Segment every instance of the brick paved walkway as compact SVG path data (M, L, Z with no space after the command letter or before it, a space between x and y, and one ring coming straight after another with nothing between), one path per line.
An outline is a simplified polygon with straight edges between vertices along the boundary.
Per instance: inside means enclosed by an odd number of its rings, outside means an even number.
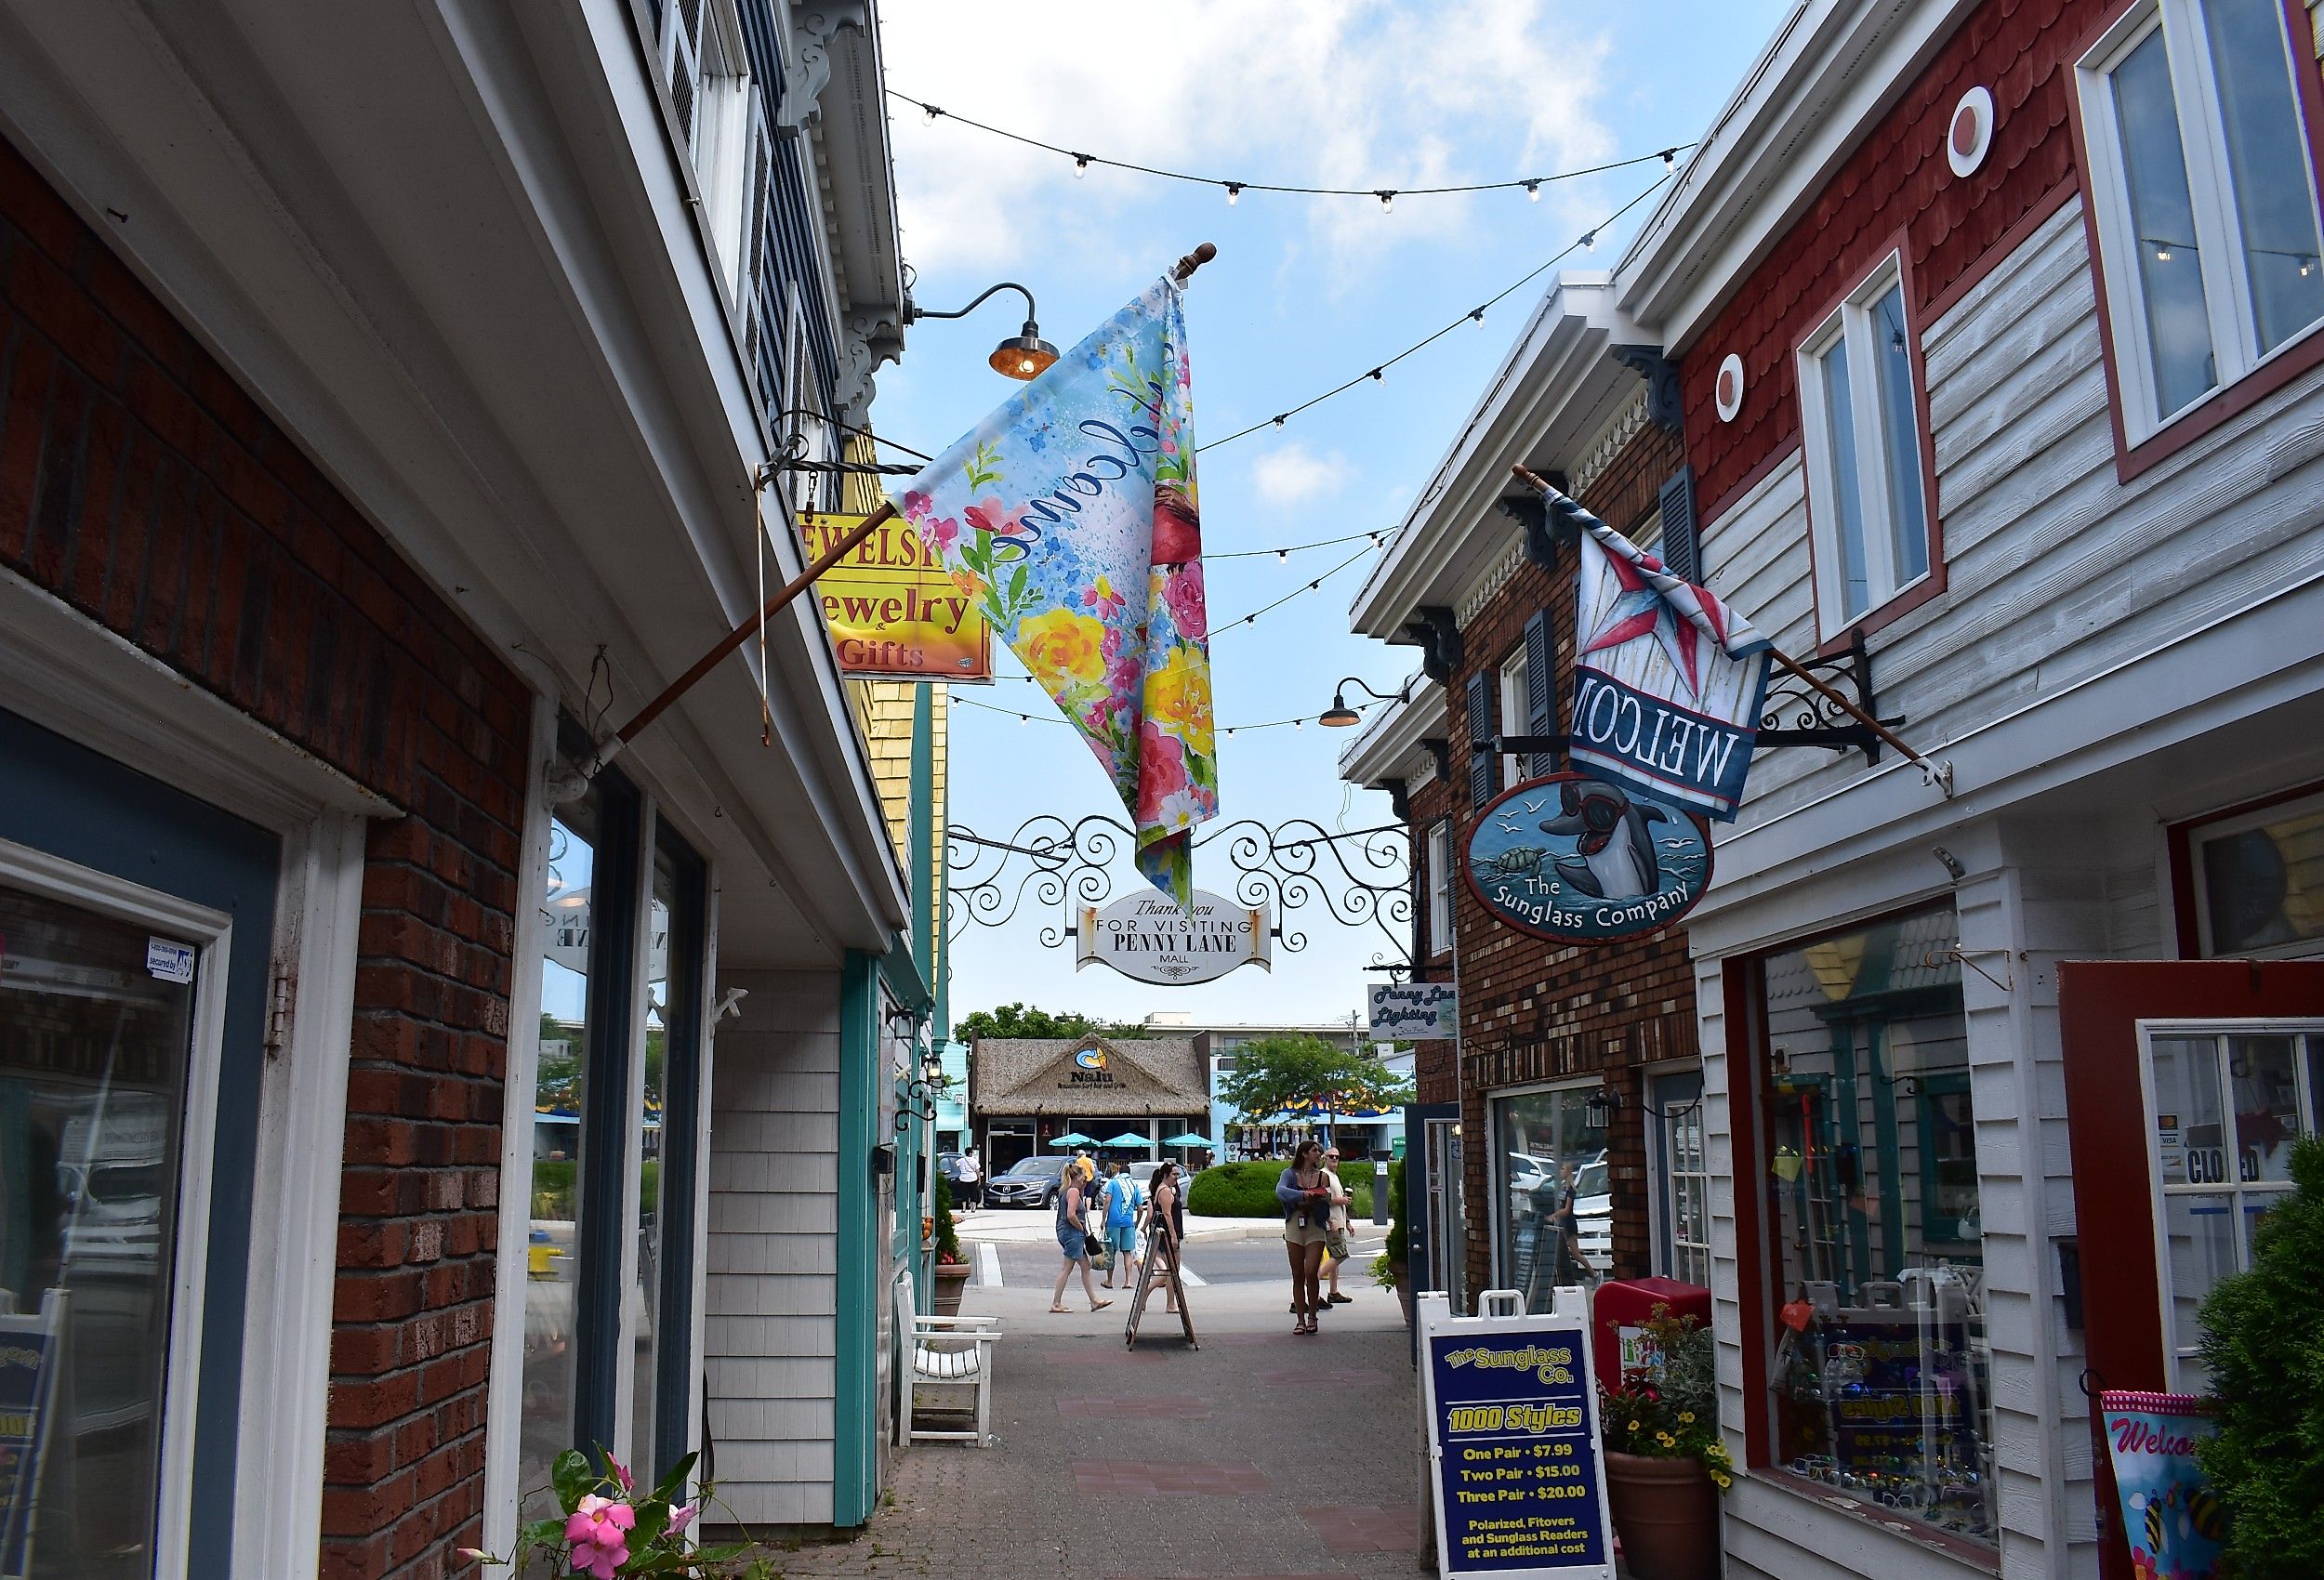
M1004 1316L994 1411L997 1447L924 1443L898 1453L888 1504L856 1540L776 1554L784 1576L958 1580L1409 1580L1416 1573L1420 1515L1414 1377L1393 1295L1349 1281L1356 1304L1334 1309L1316 1338L1291 1336L1283 1284L1221 1284L1191 1292L1202 1349L1192 1352L1155 1310L1134 1355L1121 1342L1125 1301L1102 1313L1048 1314L1046 1289L971 1290L963 1310Z

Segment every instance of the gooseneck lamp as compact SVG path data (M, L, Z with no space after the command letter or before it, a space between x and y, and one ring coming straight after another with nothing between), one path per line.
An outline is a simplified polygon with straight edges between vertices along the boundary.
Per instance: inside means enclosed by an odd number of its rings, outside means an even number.
M1332 706L1317 718L1318 724L1330 728L1352 728L1361 722L1359 712L1347 704L1344 690L1352 686L1359 688L1376 701L1392 702L1406 700L1403 689L1394 693L1380 693L1356 677L1343 678L1335 690Z
M1019 381L1029 381L1060 360L1056 347L1040 337L1034 298L1029 290L1017 283L1004 282L989 287L960 309L950 311L931 311L912 307L909 320L964 318L998 292L1011 289L1025 297L1027 315L1021 334L1002 340L988 358L988 364L997 372Z

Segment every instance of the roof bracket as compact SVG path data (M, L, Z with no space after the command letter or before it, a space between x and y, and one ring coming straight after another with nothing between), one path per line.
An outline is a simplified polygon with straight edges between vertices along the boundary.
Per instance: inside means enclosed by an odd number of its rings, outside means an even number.
M1640 374L1647 383L1647 416L1658 427L1672 434L1683 434L1683 409L1677 364L1667 359L1658 346L1617 344L1609 348L1609 354L1616 362Z
M1451 608L1443 606L1419 606L1403 628L1422 648L1422 668L1429 678L1441 683L1447 680L1451 673L1462 661L1463 648L1455 612Z

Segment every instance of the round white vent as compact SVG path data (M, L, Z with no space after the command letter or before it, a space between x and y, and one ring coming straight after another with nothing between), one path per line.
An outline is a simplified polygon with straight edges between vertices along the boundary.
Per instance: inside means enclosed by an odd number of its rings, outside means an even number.
M1739 411L1745 388L1744 369L1738 354L1729 353L1719 365L1714 389L1714 400L1718 416L1723 422L1732 421Z
M1994 102L1989 89L1981 86L1969 89L1958 102L1948 126L1947 150L1949 166L1957 177L1968 177L1981 167L1987 154L1994 127Z

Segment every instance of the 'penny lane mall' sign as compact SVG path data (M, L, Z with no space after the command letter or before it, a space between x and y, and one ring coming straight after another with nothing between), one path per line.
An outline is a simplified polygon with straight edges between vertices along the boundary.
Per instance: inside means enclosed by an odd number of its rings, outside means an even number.
M1132 893L1103 909L1085 907L1080 911L1076 968L1102 962L1138 981L1164 985L1189 985L1217 979L1248 963L1271 970L1270 930L1264 909L1238 906L1217 895L1196 889L1185 910L1157 893Z
M1421 1369L1441 1574L1446 1577L1613 1577L1614 1572L1597 1440L1595 1390L1585 1293L1578 1288L1558 1289L1549 1313L1526 1315L1522 1295L1507 1290L1484 1293L1476 1318L1455 1317L1442 1294L1421 1295L1418 1308L1424 1358Z
M1557 942L1601 943L1650 932L1679 919L1704 895L1712 876L1712 857L1707 824L1698 816L1622 786L1578 773L1560 773L1519 783L1479 811L1463 853L1463 871L1470 887L1494 917L1521 931Z
M974 599L957 586L909 521L897 520L877 529L815 584L841 670L852 677L981 681L991 680L990 627ZM862 521L862 516L802 512L799 519L808 555L818 557Z

